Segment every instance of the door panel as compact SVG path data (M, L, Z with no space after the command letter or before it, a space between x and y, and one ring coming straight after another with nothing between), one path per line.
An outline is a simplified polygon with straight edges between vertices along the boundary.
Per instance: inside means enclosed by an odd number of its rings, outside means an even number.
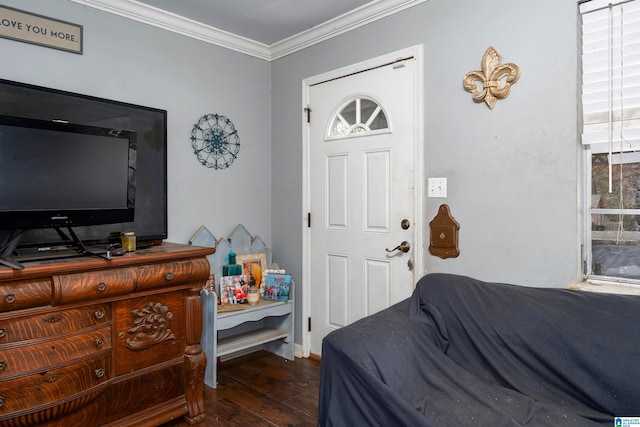
M327 181L328 197L326 208L327 228L335 230L346 230L348 227L348 222L347 213L349 209L348 200L348 158L342 155L327 156L327 165L325 175Z
M330 332L383 309L409 296L414 288L413 264L415 240L414 199L416 132L414 96L416 64L412 57L403 67L386 66L309 87L309 98L314 117L309 126L309 181L311 214L314 219L309 238L311 290L311 353L320 355L322 338ZM327 136L337 112L345 114L344 127L353 119L371 123L376 108L380 108L386 120L373 131L353 133L343 137ZM389 251L407 240L412 247L408 252ZM411 225L408 230L401 227L402 219L407 219ZM344 105L352 106L348 112ZM364 106L371 109L365 113Z
M389 174L390 168L390 152L387 150L379 152L365 152L364 157L365 171L364 194L365 232L390 232L390 225L389 186L391 179Z
M365 272L364 283L368 283L366 289L367 295L367 312L374 313L379 311L389 306L391 293L391 271L392 267L391 262L372 259L367 259L365 262Z
M327 294L325 310L328 311L327 322L332 328L338 328L349 324L348 315L349 311L348 304L349 258L343 255L327 254L326 258L327 286L326 285Z

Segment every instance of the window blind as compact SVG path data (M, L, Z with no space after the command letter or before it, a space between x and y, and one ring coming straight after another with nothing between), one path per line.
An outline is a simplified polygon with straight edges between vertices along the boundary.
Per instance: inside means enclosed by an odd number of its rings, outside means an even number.
M582 17L582 61L583 73L582 90L583 124L582 143L590 145L592 153L607 153L640 150L640 2L635 0L613 2L609 0L593 0L579 4Z

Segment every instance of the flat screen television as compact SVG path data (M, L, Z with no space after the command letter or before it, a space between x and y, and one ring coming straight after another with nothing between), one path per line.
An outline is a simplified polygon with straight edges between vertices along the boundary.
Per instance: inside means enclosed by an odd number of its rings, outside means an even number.
M33 120L73 127L77 130L97 129L97 134L108 133L113 130L125 130L129 136L135 135L135 178L134 219L128 216L131 212L130 207L112 205L105 211L111 211L115 216L98 220L85 216L73 220L73 228L78 239L87 245L103 245L119 242L121 232L135 232L139 246L152 243L158 243L167 238L167 114L166 110L106 99L13 81L0 79L0 116L9 116L23 120ZM40 228L28 228L22 235L14 254L20 257L32 253L72 244L74 239L59 233L51 224L39 224ZM20 216L4 212L0 218L0 253L7 247L13 229L29 225L24 223ZM100 164L104 155L95 151L88 154L82 167L86 169ZM90 185L106 185L116 179L117 170L103 171L104 180ZM29 168L13 171L12 181L24 179L35 172ZM5 182L8 173L4 166L0 166L0 182ZM5 196L0 190L0 203L5 203ZM93 203L97 202L94 194L86 195L88 201L93 196ZM130 193L131 188L127 187L127 197L132 198ZM23 176L15 177L16 173Z
M9 229L28 229L87 226L134 221L135 214L136 133L124 130L0 115L0 224Z

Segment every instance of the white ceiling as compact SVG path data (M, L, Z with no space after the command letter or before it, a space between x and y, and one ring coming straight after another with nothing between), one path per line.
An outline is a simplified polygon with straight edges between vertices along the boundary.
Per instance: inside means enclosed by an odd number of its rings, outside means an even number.
M267 45L271 45L309 29L372 2L369 0L137 0L140 2L202 23Z
M122 16L265 59L272 60L397 12L427 0L69 0L74 2Z

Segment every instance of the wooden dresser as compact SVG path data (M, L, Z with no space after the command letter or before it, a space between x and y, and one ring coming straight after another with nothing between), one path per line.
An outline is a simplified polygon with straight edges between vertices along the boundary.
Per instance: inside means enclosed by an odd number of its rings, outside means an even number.
M197 424L205 419L203 385L206 357L200 345L202 322L202 307L200 291L211 273L206 257L213 249L167 243L108 260L86 257L25 263L26 267L22 272L0 266L0 426L155 426L184 415L188 424Z

